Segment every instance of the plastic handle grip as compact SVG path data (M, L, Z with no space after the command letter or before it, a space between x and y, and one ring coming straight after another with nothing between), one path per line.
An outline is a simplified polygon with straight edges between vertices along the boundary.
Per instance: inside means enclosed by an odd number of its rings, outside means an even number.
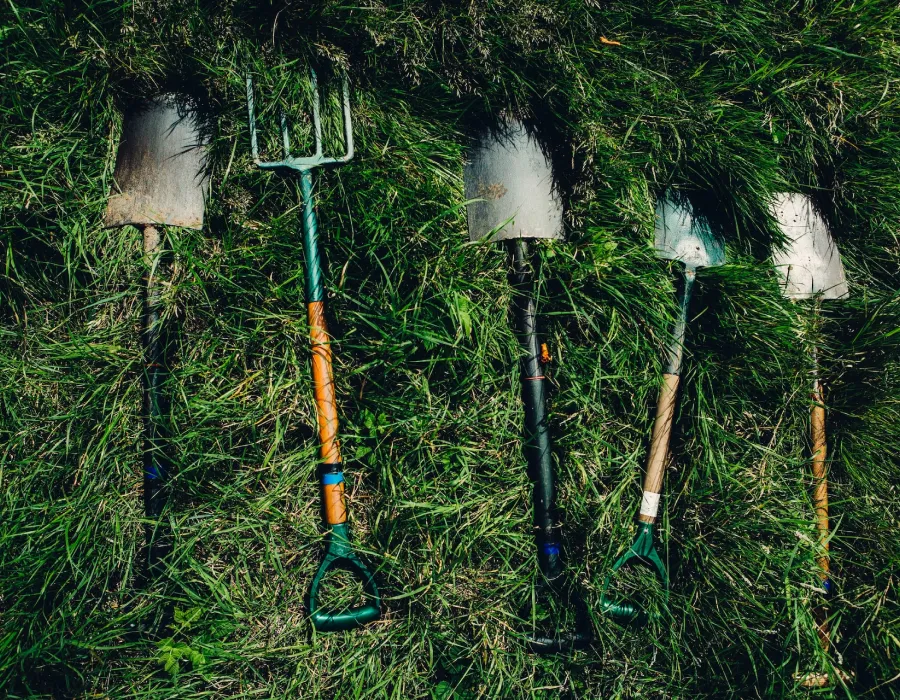
M381 617L381 600L374 577L352 549L348 537L349 531L346 523L333 525L332 531L327 535L325 556L313 580L309 594L309 610L312 623L317 631L325 632L349 630L365 625ZM351 572L362 582L365 595L372 599L372 603L344 610L321 610L318 606L318 596L321 584L326 574L333 569L341 569Z
M638 533L633 544L615 563L610 573L606 578L601 596L601 609L604 614L620 622L646 622L648 617L645 611L632 602L610 600L607 596L608 587L614 574L620 569L632 563L647 566L655 572L665 588L665 594L668 599L668 578L666 569L655 548L654 541L654 524L641 522L639 528Z
M546 581L549 589L565 607L575 613L575 632L561 632L557 630L550 634L540 633L529 635L527 639L527 645L530 652L541 654L562 653L578 649L582 649L590 646L594 638L590 612L579 591L567 577L560 570L556 577Z
M312 622L318 632L326 632L350 630L367 624L378 619L381 615L381 608L372 604L340 612L333 612L317 611L311 616Z

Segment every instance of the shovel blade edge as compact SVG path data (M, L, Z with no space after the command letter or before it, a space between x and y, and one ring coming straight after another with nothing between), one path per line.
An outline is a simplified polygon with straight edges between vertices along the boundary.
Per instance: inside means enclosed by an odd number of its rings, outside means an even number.
M658 258L681 261L688 268L714 267L727 263L724 245L721 239L714 234L707 223L695 217L691 206L687 201L677 202L667 195L656 201L655 211L654 247Z

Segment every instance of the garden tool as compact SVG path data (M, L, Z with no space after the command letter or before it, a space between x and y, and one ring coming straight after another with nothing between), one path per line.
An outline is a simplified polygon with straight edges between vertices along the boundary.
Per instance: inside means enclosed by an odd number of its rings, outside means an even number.
M813 299L815 306L814 313L818 314L818 301L845 298L849 293L839 252L824 219L807 196L796 193L782 193L775 196L771 210L786 238L785 248L773 252L773 262L782 280L782 293L786 298L794 300ZM829 576L829 527L826 458L825 407L821 380L818 375L817 355L814 347L812 353L813 370L810 423L812 450L812 468L814 483L813 499L816 513L820 553L817 558L822 584L827 596L831 591L832 586ZM814 611L823 650L828 651L830 643L827 609L823 604ZM805 684L818 686L829 683L827 674L808 674L804 679Z
M199 132L195 114L183 106L184 99L174 95L165 95L138 103L126 112L114 173L115 189L108 202L104 223L106 227L135 226L143 231L144 284L143 325L142 330L144 373L143 414L144 426L143 452L145 513L149 523L146 528L148 573L158 574L162 559L171 548L170 537L160 526L160 517L166 501L165 484L170 471L170 462L165 450L168 403L164 390L167 374L167 352L162 317L163 256L164 246L162 225L202 229L208 181L204 141Z
M325 555L312 581L308 597L309 612L315 629L319 631L335 631L353 629L378 619L381 614L381 603L374 576L352 548L347 517L342 460L338 438L338 418L333 377L331 340L326 327L324 285L319 255L317 222L314 205L312 172L317 168L342 166L353 158L353 139L348 83L344 79L342 95L343 124L346 153L339 157L330 157L323 154L320 102L315 72L310 71L313 99L312 105L315 151L312 156L292 157L287 118L281 114L282 160L272 162L260 161L257 139L252 80L248 74L246 84L252 154L255 164L263 170L273 170L282 174L299 176L303 209L303 251L305 263L305 292L311 348L312 373L317 411L321 462L318 467L323 512L326 525L330 528L325 537ZM357 576L362 583L368 603L344 610L321 610L318 603L321 582L331 569L344 569Z
M685 334L692 291L698 268L722 266L726 261L723 243L710 229L706 223L696 218L690 205L686 200L677 203L669 196L656 203L655 251L658 258L679 261L684 265L683 278L678 297L678 314L667 350L667 364L658 396L656 413L649 450L638 521L638 532L634 543L615 563L605 581L601 601L602 611L621 622L633 621L640 622L647 620L646 612L635 602L611 600L607 595L612 576L624 566L635 563L645 565L655 572L668 594L668 577L666 568L656 549L654 534L665 468L668 460L671 432L683 358Z
M528 252L527 239L563 239L560 195L555 191L551 165L536 140L517 122L511 122L500 132L483 134L472 150L464 172L470 240L505 241L512 261L511 278L515 291L513 307L519 338L524 354L521 364L522 397L525 408L525 454L533 487L533 515L539 567L551 590L568 606L574 607L577 621L575 633L532 636L528 642L535 652L556 652L588 645L593 637L590 618L582 599L564 575L559 532L554 503L555 495L552 449L546 410L546 380L543 368L549 357L537 334L536 307L533 292L533 275Z

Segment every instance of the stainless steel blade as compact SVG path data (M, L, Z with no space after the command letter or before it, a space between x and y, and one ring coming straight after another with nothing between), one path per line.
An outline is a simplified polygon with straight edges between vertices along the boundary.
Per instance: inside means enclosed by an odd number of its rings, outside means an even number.
M174 95L164 95L139 104L126 113L116 163L113 193L109 199L104 221L106 227L158 224L202 229L208 182L205 148L194 114L179 107Z
M464 170L465 194L468 205L468 224L470 239L474 241L489 237L494 241L521 238L563 239L561 198L555 188L551 164L535 139L528 134L520 122L511 122L503 132L485 134L473 148Z
M676 203L669 195L656 202L655 241L655 249L657 256L664 259L679 260L687 267L692 268L720 266L727 262L724 245L721 239L712 232L708 224L695 218L690 203Z
M773 262L783 282L782 293L790 299L803 299L819 295L824 299L837 299L849 295L844 269L839 252L823 217L816 209L808 196L797 193L781 193L776 196L771 207L772 214L777 220L788 242L785 249L773 251Z

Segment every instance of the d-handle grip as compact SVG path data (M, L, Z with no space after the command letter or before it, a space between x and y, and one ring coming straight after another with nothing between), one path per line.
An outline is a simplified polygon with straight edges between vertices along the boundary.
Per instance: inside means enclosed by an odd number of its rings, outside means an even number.
M654 524L641 522L634 543L615 563L610 573L606 578L601 596L601 608L602 612L615 620L623 623L628 622L646 623L648 616L645 611L632 601L613 601L607 595L609 585L616 572L627 565L636 564L646 566L655 572L665 588L665 595L668 599L668 578L666 569L656 550L654 540Z
M563 653L573 650L587 648L591 643L593 639L592 633L586 631L560 635L556 637L530 637L528 640L528 647L531 652L540 654Z
M563 572L560 556L559 544L550 539L539 548L539 557L540 567L545 579L545 584L566 608L575 610L575 631L550 635L546 634L528 635L527 645L530 652L541 654L562 653L590 646L593 640L593 630L589 610L580 592Z
M316 630L322 632L343 631L357 628L376 620L381 617L381 600L374 577L352 549L348 538L349 532L346 522L332 526L332 531L326 536L326 551L325 556L313 580L309 593L309 609L312 623ZM343 569L356 575L363 584L364 594L371 599L371 603L344 610L323 610L318 608L318 597L320 586L325 575L332 569Z

